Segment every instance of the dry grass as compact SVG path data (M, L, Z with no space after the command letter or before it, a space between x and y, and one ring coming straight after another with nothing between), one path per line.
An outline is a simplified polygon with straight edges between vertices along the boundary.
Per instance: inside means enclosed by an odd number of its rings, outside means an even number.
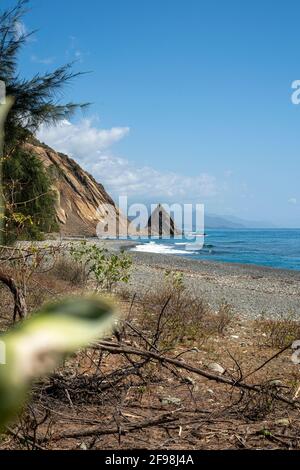
M225 449L250 448L255 449L300 448L298 410L276 401L272 392L278 392L292 399L299 387L299 369L290 360L291 351L286 351L261 369L257 368L275 354L284 342L300 338L299 324L294 317L273 321L264 319L255 322L243 321L233 317L231 306L224 302L215 312L207 302L186 288L182 278L168 275L158 290L150 287L148 293L131 299L123 289L123 299L118 299L121 316L119 337L107 338L116 344L159 352L205 370L213 360L225 368L224 376L239 380L241 373L248 384L258 384L262 393L248 392L242 393L239 389L212 381L189 372L164 365L159 361L153 361L126 354L114 354L94 348L82 351L65 361L62 367L45 380L35 385L31 404L13 428L15 435L6 435L0 442L0 449L79 449L82 445L96 449ZM52 299L78 290L74 284L69 263L61 260L51 272L32 279L32 294L32 305L39 303L43 295ZM111 433L66 439L62 434L98 428L102 431L112 429ZM166 415L171 416L174 421L134 430L131 426L159 418ZM179 402L167 402L170 398ZM280 420L289 423L281 425ZM123 436L119 429L125 430Z
M256 328L260 331L266 336L268 344L272 347L279 348L283 348L287 346L294 341L300 338L300 322L297 318L296 314L292 313L288 315L282 315L282 317L278 319L271 319L261 318L256 321Z
M159 288L152 289L135 300L143 311L141 316L142 322L140 326L145 332L151 331L158 336L157 341L157 345L162 349L168 349L176 347L179 343L184 343L197 342L198 346L202 345L208 338L214 335L223 335L231 323L233 318L232 308L227 302L222 302L217 311L213 311L207 302L191 291L187 289L182 279L167 275L164 282ZM126 291L122 291L123 298L128 299Z
M82 264L70 258L69 254L64 254L59 257L51 271L52 276L62 280L67 281L76 286L84 285L86 282L86 275L83 269Z

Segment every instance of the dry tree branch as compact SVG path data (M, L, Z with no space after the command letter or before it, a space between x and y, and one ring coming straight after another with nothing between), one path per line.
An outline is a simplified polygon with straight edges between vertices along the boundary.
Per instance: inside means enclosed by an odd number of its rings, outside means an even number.
M26 317L28 312L25 297L23 291L17 285L14 279L6 274L0 269L0 281L8 287L14 299L14 311L13 318L15 322L18 315L21 320Z
M126 427L122 427L118 426L113 428L103 429L103 425L74 431L64 432L52 436L51 440L56 441L63 439L84 437L95 436L108 435L115 434L124 435L130 432L155 426L165 424L173 423L180 418L174 415L175 411L169 413L161 415L157 418L152 419L148 420L135 424L130 425L130 424ZM48 441L49 437L45 440Z
M259 367L252 371L244 377L244 380L254 374L259 371L274 359L276 358L284 352L289 349L290 349L293 343L291 343L289 344L283 348L259 366ZM240 378L239 381L241 380Z
M124 347L119 344L115 344L103 341L95 349L105 350L113 354L130 354L142 357L147 357L157 361L163 364L171 364L181 369L184 369L211 380L238 388L244 390L253 391L257 393L261 393L260 387L256 385L251 385L244 382L240 382L233 379L211 373L203 369L198 368L178 360L174 359L146 350L140 350L128 347ZM275 399L298 408L300 408L300 404L274 392L270 391L270 395Z

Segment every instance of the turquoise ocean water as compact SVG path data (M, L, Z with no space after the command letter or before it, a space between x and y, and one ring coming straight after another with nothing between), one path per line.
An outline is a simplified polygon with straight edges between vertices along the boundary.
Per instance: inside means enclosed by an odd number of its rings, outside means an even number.
M140 251L165 254L170 254L187 257L193 259L235 263L250 264L285 269L300 270L300 229L270 229L264 230L258 229L244 230L206 230L204 247L201 249L196 245L194 250L190 240L185 239L163 240L157 240L150 242L144 239L141 245L136 249Z

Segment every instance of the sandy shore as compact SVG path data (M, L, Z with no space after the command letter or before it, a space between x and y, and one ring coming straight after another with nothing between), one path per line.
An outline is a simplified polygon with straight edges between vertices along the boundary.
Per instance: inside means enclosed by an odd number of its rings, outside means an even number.
M169 269L183 272L187 287L206 299L215 308L223 299L233 306L235 312L244 317L256 318L263 314L268 317L277 317L284 315L294 314L300 317L300 272L247 265L192 260L178 256L136 252L129 251L134 261L134 266L129 287L132 293L160 285L164 277L164 270ZM104 243L108 248L114 251L121 248L129 249L134 246L134 242L110 241Z

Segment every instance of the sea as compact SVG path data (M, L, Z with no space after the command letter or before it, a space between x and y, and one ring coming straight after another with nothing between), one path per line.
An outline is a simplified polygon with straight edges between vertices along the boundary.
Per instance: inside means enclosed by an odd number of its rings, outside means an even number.
M158 253L166 255L171 255L182 256L191 259L244 264L263 266L280 269L286 269L300 271L300 229L225 229L207 229L204 236L197 236L194 241L190 239L191 233L188 238L155 240L141 239L139 243L133 250L141 252Z

